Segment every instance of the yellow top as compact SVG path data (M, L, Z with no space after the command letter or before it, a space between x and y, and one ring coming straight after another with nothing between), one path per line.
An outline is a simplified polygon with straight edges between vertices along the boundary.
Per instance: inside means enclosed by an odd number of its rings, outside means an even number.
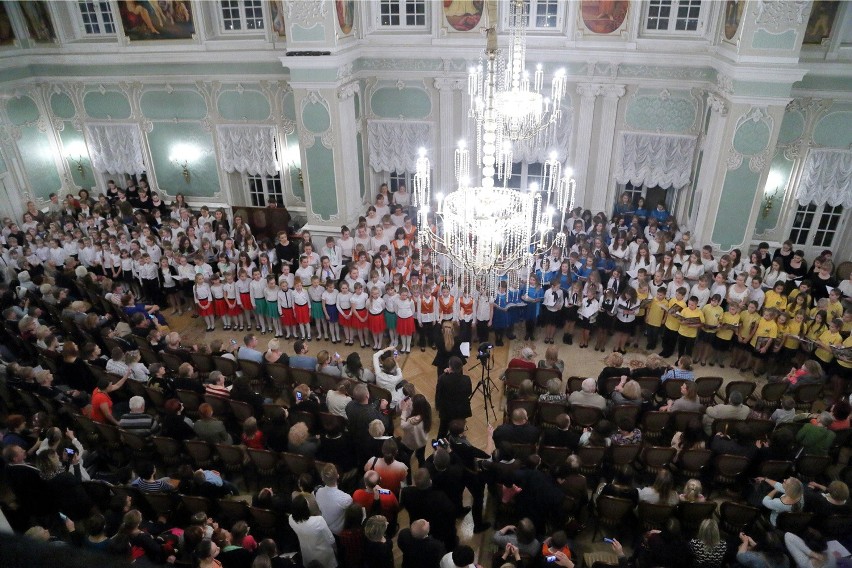
M735 314L727 311L721 316L720 325L740 325L740 313ZM733 329L720 327L716 334L719 339L724 340L730 340L736 331Z
M828 307L826 308L829 320L837 319L842 318L843 312L844 310L842 304L838 301L833 303L829 301Z
M756 330L750 342L753 347L757 347L758 338L762 337L774 339L778 336L778 324L773 320L768 320L762 317L761 317L756 326Z
M715 327L719 325L724 312L723 308L718 305L714 307L712 304L708 303L701 309L704 315L704 321L707 326Z
M678 331L680 327L680 321L678 318L671 316L667 316L665 320L665 327L672 331ZM676 305L681 307L681 309L685 309L687 306L685 300L678 300L675 298L671 298L668 303L667 309L670 309Z
M637 291L637 300L640 304L650 296L650 294L646 292L641 292ZM647 311L647 307L641 307L637 313L637 317L644 317Z
M795 304L795 299L801 292L797 289L793 289L788 296L788 301L790 305ZM810 294L806 294L805 308L809 308L811 303L811 298Z
M706 321L704 314L701 310L697 308L693 310L688 307L680 311L681 318L698 318L702 324ZM688 338L693 338L697 337L700 326L696 327L682 323L678 330L679 335Z
M660 327L665 313L668 307L668 302L664 300L661 302L654 298L650 304L646 307L645 321L647 325L654 327Z
M822 334L824 332L828 330L828 326L826 324L816 325L812 321L808 326L805 333L805 337L813 341L817 341Z
M852 368L852 361L845 361L837 358L837 364L842 367L847 368ZM852 347L852 336L849 336L843 341L842 346L845 347Z
M832 332L829 330L825 330L819 337L819 341L827 345L842 345L843 340L839 333L840 332ZM835 358L831 351L818 346L817 346L814 352L814 356L821 361L825 363L829 363Z
M793 349L798 349L800 342L796 337L800 335L803 327L803 322L799 322L794 319L791 319L778 331L786 335L783 345L784 348Z
M763 319L759 312L751 313L747 311L740 312L740 321L741 325L740 332L740 337L744 339L750 340L753 332L759 319Z
M786 311L788 303L786 296L777 293L773 290L770 290L765 293L764 304L764 308L775 308L782 311Z

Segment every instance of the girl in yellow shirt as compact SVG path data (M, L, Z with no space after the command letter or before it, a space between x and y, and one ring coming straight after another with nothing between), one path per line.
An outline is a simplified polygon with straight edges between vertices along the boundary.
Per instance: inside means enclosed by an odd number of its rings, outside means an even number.
M657 289L656 296L646 308L645 321L647 336L647 350L652 351L656 349L659 338L662 325L668 306L666 299L666 289L664 285Z
M844 395L847 386L852 378L852 359L842 358L837 357L833 369L831 382L833 389L833 400L840 400ZM842 342L842 347L848 348L852 348L852 334Z
M800 343L798 337L801 333L805 318L804 312L799 312L794 318L785 312L779 315L777 322L779 326L780 349L778 353L777 368L781 369L789 367L794 358L796 357Z
M721 295L714 294L706 305L701 309L704 315L704 325L699 333L698 340L696 346L696 353L695 362L702 365L705 365L711 353L713 340L717 331L724 312L720 305L721 301ZM711 366L714 364L712 360L710 362Z
M728 304L728 309L722 316L720 322L720 326L716 333L713 344L713 349L710 364L712 367L717 361L721 369L725 367L724 359L726 353L730 350L733 343L734 334L737 333L740 325L740 306L736 303Z
M775 308L764 309L763 317L757 321L754 333L750 341L751 349L751 359L743 370L747 370L749 366L753 366L753 371L755 377L760 376L765 370L765 362L772 354L774 341L778 336L778 326L776 320L778 312Z
M731 366L744 370L748 370L747 363L749 362L750 352L749 344L754 334L756 324L761 317L757 310L758 308L757 302L751 301L747 304L747 309L740 314L740 326L738 335L736 340L733 344L733 353L731 362Z
M786 311L788 303L787 297L783 293L785 285L783 282L777 282L773 288L773 289L766 292L764 300L764 308L774 308L780 311Z
M841 346L843 342L840 332L842 324L841 320L835 319L828 325L828 329L821 334L816 342L816 348L813 355L823 364L824 369L827 369L834 359L834 356L831 350L832 346L837 347Z
M805 352L806 358L812 354L815 348L815 344L819 339L823 332L828 331L828 326L826 323L826 313L823 311L818 311L813 317L813 318L806 326L804 332L804 337L810 341L802 343L801 350Z

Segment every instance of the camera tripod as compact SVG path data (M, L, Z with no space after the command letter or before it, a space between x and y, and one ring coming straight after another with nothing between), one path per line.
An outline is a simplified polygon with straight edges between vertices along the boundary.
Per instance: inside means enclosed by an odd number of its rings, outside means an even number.
M485 418L487 425L489 422L489 409L494 418L494 422L498 421L492 398L492 390L497 388L490 376L490 372L494 365L491 353L489 352L486 357L480 357L478 363L468 370L473 371L477 366L481 368L481 376L479 381L468 398L471 402L478 391L481 391L483 398L483 404L485 412Z

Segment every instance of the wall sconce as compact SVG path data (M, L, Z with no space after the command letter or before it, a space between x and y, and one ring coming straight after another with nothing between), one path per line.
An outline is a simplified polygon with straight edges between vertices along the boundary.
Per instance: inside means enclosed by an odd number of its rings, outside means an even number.
M767 219L774 206L775 202L782 179L780 175L774 172L769 174L766 187L768 188L772 188L771 192L765 190L762 205L762 217Z
M66 157L76 165L76 168L82 178L85 179L86 175L83 163L87 156L86 146L83 142L75 141L67 146L65 149L66 153Z
M184 144L178 144L173 147L168 160L177 166L182 169L182 173L185 183L189 184L191 179L191 175L188 168L189 164L197 159L200 153L196 147Z

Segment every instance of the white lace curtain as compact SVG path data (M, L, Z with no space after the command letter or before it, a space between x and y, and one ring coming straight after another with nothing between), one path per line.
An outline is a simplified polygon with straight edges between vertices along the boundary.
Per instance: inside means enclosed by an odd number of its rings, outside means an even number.
M556 152L563 163L571 163L569 158L573 116L572 108L562 107L562 117L559 124L550 128L546 136L539 135L529 140L512 143L512 162L542 163L549 159L552 152Z
M368 145L370 165L375 172L414 172L420 148L431 148L433 139L432 124L428 122L411 121L368 120Z
M635 186L660 187L664 188L671 187L678 188L689 185L696 145L696 137L648 133L621 132L619 160L616 165L615 180L619 183L630 183Z
M217 125L217 136L219 148L220 164L223 170L229 173L238 172L253 175L275 175L277 170L275 127L270 125Z
M846 208L852 207L852 151L833 149L811 149L806 159L796 197L799 203L804 205L812 203L819 206L827 204L833 207L840 205Z
M142 174L145 170L142 150L143 146L140 128L137 124L86 124L86 136L92 167L97 171L110 174Z

